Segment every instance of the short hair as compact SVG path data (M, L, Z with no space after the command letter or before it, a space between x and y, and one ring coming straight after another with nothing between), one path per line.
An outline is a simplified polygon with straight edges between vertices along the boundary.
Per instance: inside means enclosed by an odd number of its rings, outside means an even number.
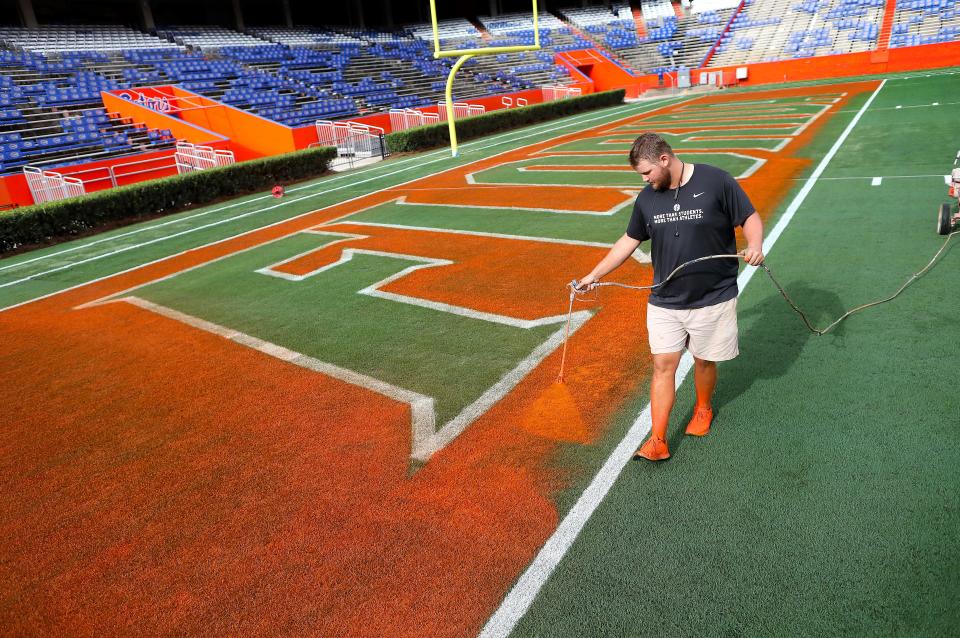
M652 163L658 161L661 155L665 154L670 156L674 155L672 148L661 136L653 132L646 132L637 137L630 150L629 159L631 165L635 170L640 160L645 160Z

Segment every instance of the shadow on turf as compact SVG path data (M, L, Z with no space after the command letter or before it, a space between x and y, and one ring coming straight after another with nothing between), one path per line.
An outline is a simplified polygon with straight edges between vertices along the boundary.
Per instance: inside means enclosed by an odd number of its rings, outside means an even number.
M842 341L845 323L840 323L824 337L818 337L807 329L800 317L774 288L762 301L746 309L740 308L738 312L740 355L734 360L722 363L719 368L719 377L713 400L714 414L719 414L725 406L747 391L755 382L782 377L795 363L806 343L812 338L828 338ZM787 293L804 312L815 327L822 328L846 312L839 297L832 292L821 290L799 280L783 285ZM685 439L684 430L693 412L692 406L684 412L674 414L668 444L672 453L679 450Z

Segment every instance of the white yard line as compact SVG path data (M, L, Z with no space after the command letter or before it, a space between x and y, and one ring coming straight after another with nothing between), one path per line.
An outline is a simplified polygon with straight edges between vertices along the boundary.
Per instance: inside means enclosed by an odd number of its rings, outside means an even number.
M633 424L587 488L565 517L495 612L480 633L481 638L506 637L512 632L518 622L527 612L541 589L570 548L585 525L631 459L636 449L647 435L652 425L649 403ZM764 254L768 254L830 162L885 84L884 79L826 154L763 243ZM678 388L692 367L693 361L690 353L685 353L681 360L676 382ZM737 279L741 291L756 272L756 267L747 267Z

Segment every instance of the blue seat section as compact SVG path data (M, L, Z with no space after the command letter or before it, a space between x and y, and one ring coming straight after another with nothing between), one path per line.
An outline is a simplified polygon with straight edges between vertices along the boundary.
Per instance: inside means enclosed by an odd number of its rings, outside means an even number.
M316 31L317 43L309 46L248 42L243 46L220 46L210 51L175 47L119 50L111 53L92 51L41 54L27 51L0 50L0 173L18 170L26 164L50 167L172 146L175 140L169 131L147 129L103 112L100 92L171 83L289 126L311 125L318 119L339 119L397 108L423 107L442 99L453 59L432 59L432 44L401 31L393 34L364 30ZM471 60L457 79L455 99L527 89L546 83L570 82L568 68L554 64L555 51L548 49L505 56L501 63L493 64L493 58ZM452 46L529 45L536 39L532 28L520 28L496 34L492 43L478 38ZM548 47L559 37L566 50L596 46L565 28L540 28L540 45Z
M60 123L61 132L56 134L30 135L31 131L0 132L0 173L10 172L28 164L40 163L44 165L60 167L127 152L142 152L154 147L170 147L176 141L169 130L140 129L129 122L109 117L103 108L86 110L63 118Z
M813 57L874 49L877 44L886 0L798 0L785 6L780 15L770 15L769 6L758 0L747 0L742 11L734 17L727 32L721 37L715 50L713 61L719 65ZM783 39L783 29L793 27Z
M892 30L889 47L901 47L923 45L954 41L960 39L960 3L956 0L899 0L896 8L895 23Z

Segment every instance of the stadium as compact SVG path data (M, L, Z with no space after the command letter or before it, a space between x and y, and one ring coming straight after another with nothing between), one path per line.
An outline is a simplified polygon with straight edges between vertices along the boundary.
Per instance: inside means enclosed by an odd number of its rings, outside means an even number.
M960 227L960 0L522 0L308 3L291 0L0 0L0 634L7 636L167 635L429 637L956 635L960 626L960 408L956 233ZM710 301L673 302L666 291L709 283ZM680 341L663 347L667 327L683 325Z

